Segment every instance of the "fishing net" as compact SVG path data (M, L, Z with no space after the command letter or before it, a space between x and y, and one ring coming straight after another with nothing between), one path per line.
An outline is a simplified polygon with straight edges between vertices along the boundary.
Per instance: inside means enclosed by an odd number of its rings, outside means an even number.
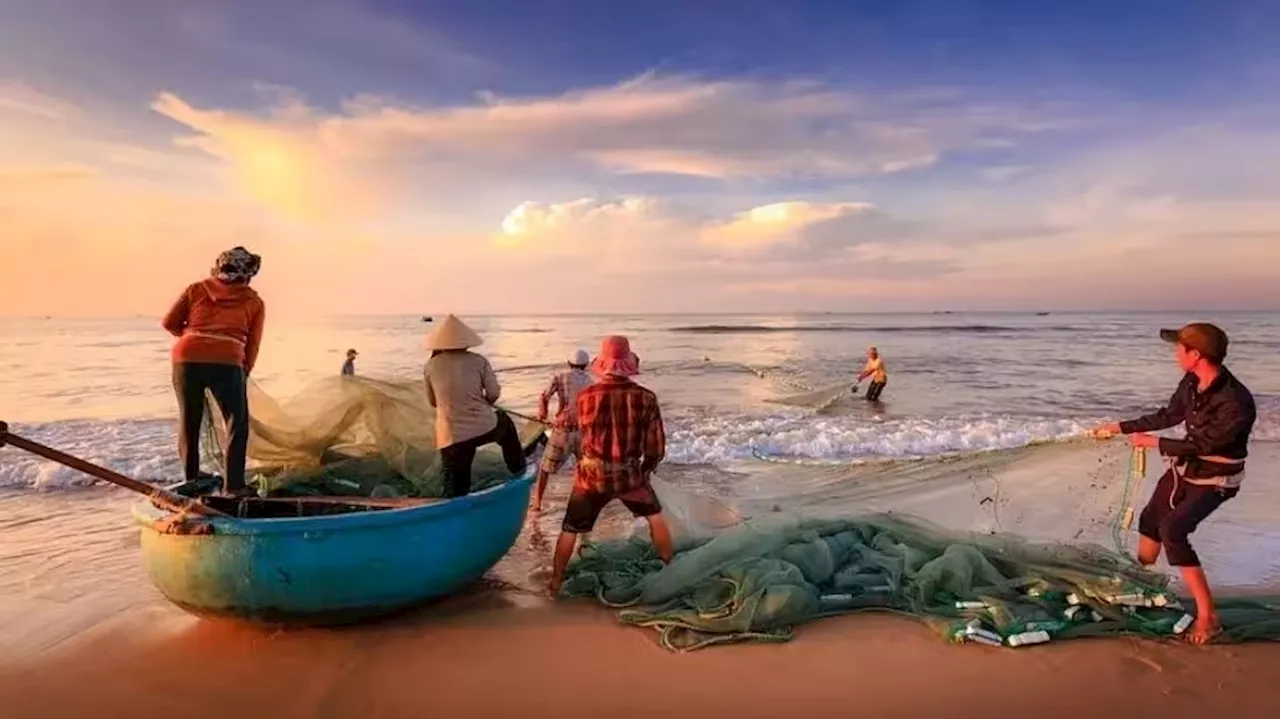
M563 592L567 596L593 597L619 611L622 622L656 630L664 647L680 652L717 644L750 641L783 642L791 638L795 626L822 617L868 610L899 612L926 622L951 641L1020 647L1066 638L1124 635L1171 637L1188 630L1195 609L1175 594L1166 575L1140 567L1121 551L1133 535L1123 517L1141 473L1102 494L1114 502L1107 516L1093 519L1097 536L1113 535L1116 550L1094 542L1038 542L993 528L986 533L950 531L921 518L871 510L860 516L827 516L821 512L785 512L776 507L739 519L734 508L654 482L677 539L677 555L669 566L659 560L640 527L626 539L585 541L569 568ZM1239 641L1280 639L1280 598L1218 599L1225 639ZM880 474L880 478L911 473L911 468ZM872 493L863 493L868 508L876 505Z
M392 382L357 376L337 376L319 380L285 402L278 402L251 381L248 390L250 413L250 436L248 446L249 483L264 493L279 495L328 495L398 497L440 497L444 490L439 451L435 448L435 410L427 403L424 382ZM480 447L472 467L473 492L511 479L496 443ZM213 465L222 466L221 448L225 445L225 429L214 410L206 411L206 440L203 444ZM529 446L543 433L541 424L515 421L523 444ZM210 396L207 407L216 406Z

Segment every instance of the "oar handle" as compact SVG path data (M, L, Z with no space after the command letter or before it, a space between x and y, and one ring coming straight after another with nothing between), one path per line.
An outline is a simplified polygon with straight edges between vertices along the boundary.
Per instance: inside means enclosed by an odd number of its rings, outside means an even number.
M204 505L199 502L145 482L140 481L59 451L29 439L10 433L6 422L0 421L0 448L7 444L45 458L94 477L145 495L166 509L179 512L183 511L212 516L229 516L224 513Z

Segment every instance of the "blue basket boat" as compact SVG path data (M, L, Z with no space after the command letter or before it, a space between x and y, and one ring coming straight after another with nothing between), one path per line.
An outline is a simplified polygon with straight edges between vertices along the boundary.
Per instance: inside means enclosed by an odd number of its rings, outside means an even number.
M526 515L533 479L532 467L524 476L461 498L409 506L362 508L344 507L336 497L327 505L306 500L276 500L267 514L301 513L305 504L308 516L272 516L247 519L176 514L144 500L132 512L141 527L141 548L151 581L168 600L194 614L231 617L256 623L317 625L351 623L393 614L452 593L477 580L509 551L519 534ZM197 493L197 483L185 483L169 488L188 497ZM246 500L268 506L272 500Z

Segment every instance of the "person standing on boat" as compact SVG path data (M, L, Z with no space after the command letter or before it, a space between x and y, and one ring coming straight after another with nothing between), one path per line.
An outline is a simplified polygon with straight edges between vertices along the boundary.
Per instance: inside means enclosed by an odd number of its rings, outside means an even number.
M198 478L200 467L199 442L207 391L214 397L227 426L227 442L222 490L224 494L239 495L252 493L245 485L245 468L249 428L247 381L256 361L261 341L265 315L264 302L248 283L260 270L261 258L242 247L236 247L219 255L208 278L187 287L163 319L162 326L178 339L172 347L173 381L179 405L180 424L178 446L185 479L190 482Z
M1166 407L1134 420L1101 425L1093 430L1096 437L1127 434L1133 447L1155 448L1168 459L1169 468L1161 478L1139 519L1138 561L1144 565L1154 565L1163 547L1169 565L1179 567L1197 608L1197 616L1186 636L1192 643L1205 644L1222 631L1208 582L1198 557L1188 541L1189 534L1218 507L1238 494L1244 474L1247 445L1257 415L1253 394L1223 365L1228 349L1227 333L1211 323L1191 323L1177 330L1161 329L1160 338L1175 345L1175 359L1185 374ZM1185 439L1157 437L1148 433L1185 423Z
M873 346L868 348L867 355L867 361L862 372L858 377L854 386L855 391L858 384L866 378L871 377L872 381L868 388L865 399L870 402L878 401L883 390L887 383L887 374L882 357L880 356L877 347Z
M358 356L358 352L354 349L349 349L346 354L346 359L342 367L341 372L341 376L355 376L355 361Z
M547 420L549 403L552 396L557 398L558 408L550 436L539 467L533 502L533 511L540 511L543 497L549 476L558 472L569 455L579 458L580 438L577 423L577 399L582 389L591 384L592 380L586 369L590 358L585 350L577 349L568 360L568 369L554 375L549 386L540 394L537 419L543 422Z
M579 535L590 532L603 508L616 498L636 517L644 517L648 523L653 544L663 562L670 562L673 552L671 535L658 498L651 484L651 475L665 455L665 432L657 397L653 392L631 380L639 371L639 359L631 350L628 340L621 336L609 336L603 340L601 350L590 367L600 380L580 391L577 409L581 448L573 487L555 550L550 588L553 595L558 595Z
M484 342L474 331L453 315L447 315L426 338L425 345L431 354L424 371L427 401L436 411L436 445L441 455L445 498L465 497L470 492L472 467L477 449L489 443L496 443L500 446L506 466L514 476L525 472L525 458L516 427L507 414L496 410L493 405L499 399L501 388L489 361L482 355L468 351Z

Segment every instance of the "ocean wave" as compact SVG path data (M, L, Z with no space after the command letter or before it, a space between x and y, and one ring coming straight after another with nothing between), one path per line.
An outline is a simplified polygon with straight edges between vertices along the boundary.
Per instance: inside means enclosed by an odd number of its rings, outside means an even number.
M668 331L678 333L707 334L752 334L775 333L846 333L853 332L876 333L945 333L968 334L1002 333L1065 332L1076 331L1076 327L1064 326L1025 327L975 324L963 325L890 326L835 325L805 325L783 326L755 325L713 325L693 325L671 327Z
M668 461L685 464L715 464L764 457L842 462L881 458L897 459L948 455L961 452L1015 448L1082 435L1095 421L1046 418L1021 418L993 415L974 415L934 419L910 418L875 421L849 417L816 417L807 411L752 417L704 416L679 420L669 432Z
M675 410L667 416L667 463L687 465L729 465L760 458L825 463L842 463L868 460L942 457L966 452L1005 450L1078 437L1104 418L1051 418L979 413L936 418L913 417L872 419L850 416L830 416L804 408L783 408L763 414L714 414L694 409ZM173 421L160 419L108 421L78 420L12 427L14 432L133 477L163 483L180 478ZM95 481L80 473L12 448L0 448L0 487L51 491L89 486ZM1252 436L1254 442L1280 441L1280 397L1260 396L1260 415Z

